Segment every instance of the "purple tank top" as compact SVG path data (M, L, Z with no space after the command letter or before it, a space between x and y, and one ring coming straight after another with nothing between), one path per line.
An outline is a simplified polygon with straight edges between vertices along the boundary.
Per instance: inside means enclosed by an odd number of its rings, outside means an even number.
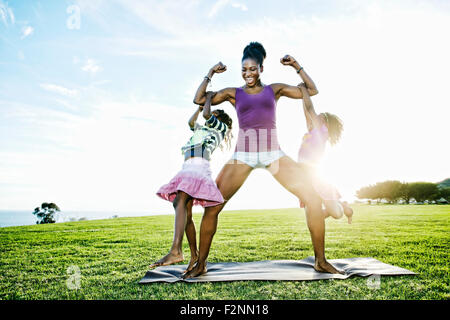
M320 127L313 128L312 130L304 135L302 143L298 153L298 162L306 163L312 165L317 165L323 157L327 141L329 136L328 133L328 129L325 124Z
M266 85L260 93L256 94L248 94L241 88L236 88L235 101L235 106L238 118L239 126L240 127L235 151L244 152L263 152L279 150L280 148L277 137L276 126L276 104L274 92L270 86Z

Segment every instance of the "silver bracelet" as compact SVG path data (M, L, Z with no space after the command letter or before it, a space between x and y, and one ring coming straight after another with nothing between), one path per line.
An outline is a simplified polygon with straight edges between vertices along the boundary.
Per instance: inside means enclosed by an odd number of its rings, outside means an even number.
M206 76L203 78L209 81L207 82L211 82L211 78L210 78L207 76Z

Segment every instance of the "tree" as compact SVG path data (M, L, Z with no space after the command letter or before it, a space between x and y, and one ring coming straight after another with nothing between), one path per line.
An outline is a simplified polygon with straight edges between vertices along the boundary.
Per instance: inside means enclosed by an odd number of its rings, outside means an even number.
M447 188L441 188L439 189L437 198L439 199L443 198L449 202L450 202L450 187L445 187Z
M411 193L410 183L402 183L399 189L400 199L402 199L407 204L409 204L411 198L413 198L412 194Z
M45 203L45 202L41 204L41 207L36 207L33 213L33 214L37 216L40 220L37 221L36 224L40 224L55 223L54 215L56 211L60 211L60 208L54 203Z
M377 183L376 186L379 190L378 189L379 196L383 199L387 200L389 203L393 203L399 201L397 200L401 197L401 193L402 183L399 181L384 181L386 182Z
M371 200L375 199L374 196L374 190L373 186L367 186L360 188L356 193L357 197L360 199L371 199Z
M418 202L422 202L426 200L434 200L437 198L439 191L437 185L438 184L426 182L416 182L410 184L409 189L412 197Z
M356 196L360 199L370 199L369 194L369 188L367 185L366 187L362 187L358 190L356 192Z
M379 203L382 198L381 189L379 183L375 184L377 185L371 185L363 187L356 192L357 197L361 199L366 199L377 200Z
M380 202L382 198L386 200L390 203L394 203L398 201L398 199L403 199L408 204L413 197L417 202L423 202L426 200L431 201L435 200L436 201L443 198L450 202L450 187L446 187L444 183L434 184L436 183L425 182L403 183L399 181L392 181L377 182L375 185L366 186L359 189L356 194L359 199L367 199L376 200ZM443 182L447 182L449 179L447 179Z

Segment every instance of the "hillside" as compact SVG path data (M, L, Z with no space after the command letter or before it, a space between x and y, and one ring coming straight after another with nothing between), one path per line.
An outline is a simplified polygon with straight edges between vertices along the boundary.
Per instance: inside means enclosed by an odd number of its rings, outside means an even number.
M448 178L440 182L438 182L438 187L441 188L445 188L450 187L450 178Z

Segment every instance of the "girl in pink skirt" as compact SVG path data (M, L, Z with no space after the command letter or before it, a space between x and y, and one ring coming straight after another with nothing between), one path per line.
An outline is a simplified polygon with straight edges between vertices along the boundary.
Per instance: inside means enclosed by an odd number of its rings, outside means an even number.
M333 145L338 142L343 128L342 121L335 115L327 113L316 114L311 99L304 83L299 84L303 94L303 108L305 115L307 124L308 132L304 135L302 143L298 153L298 163L302 164L307 170L312 180L313 187L322 199L325 209L324 211L326 216L331 216L336 219L340 219L344 213L347 217L349 225L352 220L353 210L349 207L347 202L340 202L341 196L336 188L321 179L317 172L316 168L324 153L327 140ZM302 203L299 204L304 207Z
M171 179L169 183L162 186L157 192L158 196L173 203L175 211L175 222L173 244L168 254L150 266L150 268L173 264L184 260L182 252L182 242L185 230L191 252L191 259L188 270L195 264L198 254L196 242L196 233L191 210L186 210L194 205L200 205L204 207L214 206L225 202L215 182L212 178L209 161L214 150L218 147L222 148L221 144L224 140L230 147L232 120L223 110L215 110L211 112L211 100L213 93L208 91L205 106L200 106L191 117L189 121L189 126L193 133L192 137L181 149L185 159L182 169ZM203 117L207 120L203 126L196 122L200 111L203 111Z

